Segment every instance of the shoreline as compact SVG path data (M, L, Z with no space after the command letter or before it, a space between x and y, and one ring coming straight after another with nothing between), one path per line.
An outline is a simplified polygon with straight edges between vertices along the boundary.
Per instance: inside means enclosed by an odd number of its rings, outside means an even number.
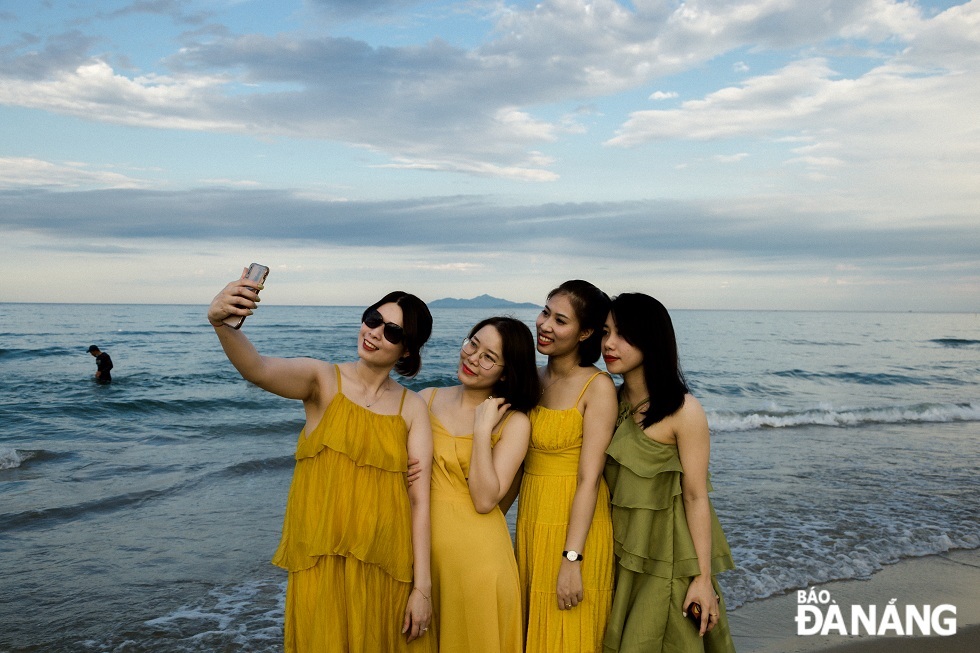
M957 653L980 650L980 577L980 549L969 549L922 557L905 559L884 568L868 579L835 581L807 589L825 590L844 614L845 629L850 627L849 606L878 606L879 615L893 598L902 615L905 605L936 607L945 604L955 606L956 633L949 636L916 634L912 636L890 634L881 636L832 634L807 636L797 635L798 593L793 592L748 603L728 614L736 650L741 653L881 653L885 651L903 653ZM825 616L828 605L818 605Z

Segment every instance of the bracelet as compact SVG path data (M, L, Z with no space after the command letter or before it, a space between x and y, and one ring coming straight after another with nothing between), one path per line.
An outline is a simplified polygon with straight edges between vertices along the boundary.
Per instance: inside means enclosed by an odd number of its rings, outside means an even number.
M413 590L418 591L423 597L426 601L430 601L430 597L425 595L416 585L414 588L413 586Z

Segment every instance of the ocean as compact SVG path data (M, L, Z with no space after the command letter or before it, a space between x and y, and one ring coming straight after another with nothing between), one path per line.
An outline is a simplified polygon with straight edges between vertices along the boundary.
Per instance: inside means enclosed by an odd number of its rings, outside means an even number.
M281 651L285 574L268 562L277 544L302 414L301 404L270 395L242 380L225 358L200 306L0 304L0 652L71 651L154 652ZM699 311L672 311L687 379L709 414L713 500L738 566L719 577L730 609L767 597L837 579L865 578L900 559L980 546L980 314ZM362 307L263 307L243 327L263 354L312 357L335 361L352 360ZM434 309L435 329L412 389L454 383L458 347L469 326L494 311L470 309ZM85 349L98 344L115 361L111 386L94 384L95 361ZM536 310L501 311L533 324Z

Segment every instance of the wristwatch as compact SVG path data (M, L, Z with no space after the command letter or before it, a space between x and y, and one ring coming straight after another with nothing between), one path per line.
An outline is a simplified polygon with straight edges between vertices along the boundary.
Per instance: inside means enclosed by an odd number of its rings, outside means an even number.
M571 550L567 550L562 552L562 557L570 561L574 562L583 560L582 554Z

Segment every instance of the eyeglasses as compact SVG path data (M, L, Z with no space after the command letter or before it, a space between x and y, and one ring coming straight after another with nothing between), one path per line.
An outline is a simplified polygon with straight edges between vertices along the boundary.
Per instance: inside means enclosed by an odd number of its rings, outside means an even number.
M391 322L385 322L383 317L377 309L367 309L362 316L362 323L369 328L373 329L383 325L384 326L383 333L385 339L392 344L396 345L402 343L405 334L402 326Z
M478 358L478 363L481 368L488 371L493 369L497 365L502 365L501 363L497 363L487 352L482 352ZM461 351L468 356L475 354L478 350L478 346L468 337L462 341Z

